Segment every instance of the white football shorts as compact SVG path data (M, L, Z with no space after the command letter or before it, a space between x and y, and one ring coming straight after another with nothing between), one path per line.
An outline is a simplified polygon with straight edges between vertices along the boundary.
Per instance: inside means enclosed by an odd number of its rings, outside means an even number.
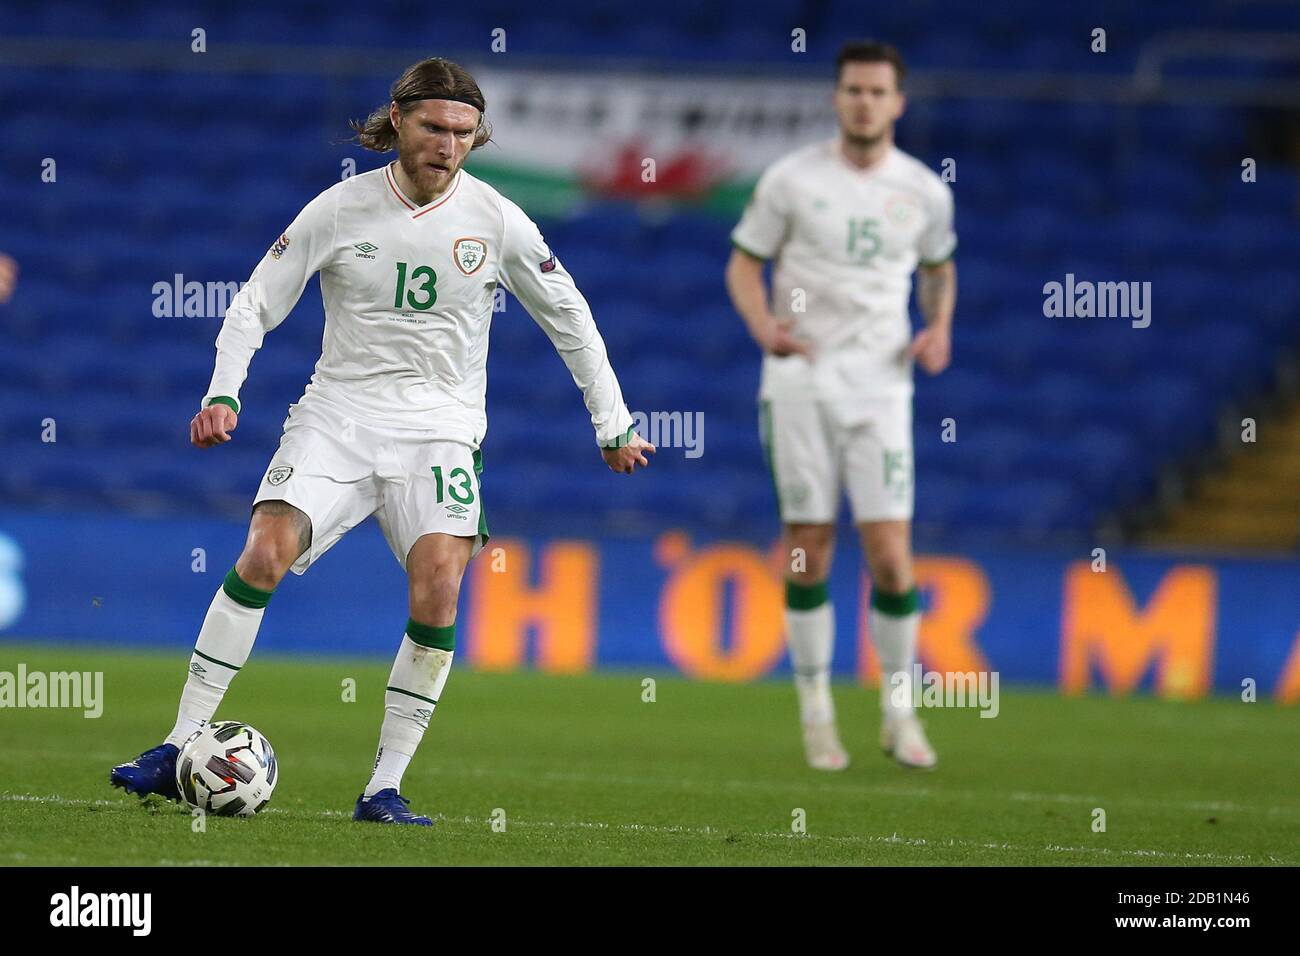
M336 406L318 401L293 404L284 425L284 434L253 501L283 500L307 514L312 524L312 543L290 568L300 576L348 531L374 514L393 553L404 569L411 548L422 535L436 533L475 538L472 554L477 554L489 537L480 495L481 452L461 442L429 439L423 430L383 429L357 422Z
M834 402L778 399L760 400L760 433L776 488L781 520L785 523L831 524L836 522L842 489L847 491L854 523L912 519L914 497L911 395Z

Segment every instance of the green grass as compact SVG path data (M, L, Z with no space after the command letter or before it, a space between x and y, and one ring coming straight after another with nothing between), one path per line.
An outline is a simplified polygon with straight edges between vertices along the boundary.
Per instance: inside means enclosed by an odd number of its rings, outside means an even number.
M1300 726L1294 710L1225 698L1193 703L1098 697L1066 699L1045 691L1004 691L997 719L980 719L974 710L929 710L924 719L942 762L935 772L908 771L883 758L876 746L876 695L845 684L837 689L841 728L854 762L843 774L818 774L803 765L793 689L783 682L720 686L658 676L656 703L641 702L641 673L564 677L456 671L402 789L417 810L435 817L434 829L353 824L349 814L373 761L388 665L366 661L254 658L238 678L217 716L249 721L269 736L280 758L281 778L270 808L251 820L209 818L204 833L193 833L188 811L154 797L145 803L108 787L108 768L158 742L172 725L185 656L4 644L0 670L103 670L104 716L89 720L70 710L0 709L0 865L519 864L1249 865L1300 864L1300 794L1296 789ZM341 682L356 679L357 703L342 703ZM489 818L497 807L506 811L506 832L493 832ZM807 834L791 832L795 808L806 811ZM1091 830L1094 807L1106 810L1106 833Z

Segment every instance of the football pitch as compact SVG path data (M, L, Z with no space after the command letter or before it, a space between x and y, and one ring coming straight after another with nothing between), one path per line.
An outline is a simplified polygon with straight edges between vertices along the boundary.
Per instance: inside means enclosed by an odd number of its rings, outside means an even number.
M196 833L188 810L155 797L145 802L108 787L108 768L159 742L173 722L187 655L6 643L0 669L103 671L104 714L93 720L72 709L0 709L0 864L7 865L841 865L1300 865L1300 792L1296 787L1300 726L1294 710L1225 698L1189 703L1002 689L999 717L981 720L976 710L928 710L922 715L941 762L933 772L907 771L883 757L876 744L877 695L846 684L836 687L841 730L854 763L838 775L808 770L803 763L793 689L786 681L719 685L633 672L579 676L453 671L437 713L403 784L414 810L434 817L433 829L352 823L352 804L368 776L377 740L388 662L252 656L216 716L250 722L270 738L279 758L280 779L269 808L254 819L208 818ZM654 702L643 701L643 679L655 676ZM355 680L355 702L345 701L347 679Z

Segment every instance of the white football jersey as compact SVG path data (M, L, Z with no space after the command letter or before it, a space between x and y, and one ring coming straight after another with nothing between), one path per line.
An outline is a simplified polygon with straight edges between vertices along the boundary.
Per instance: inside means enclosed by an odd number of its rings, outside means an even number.
M951 188L917 159L894 147L878 165L866 170L855 168L840 153L838 139L807 146L776 162L765 171L731 239L738 248L761 259L773 259L772 312L779 319L793 320L793 335L811 344L812 358L764 356L760 396L769 399L840 400L871 396L910 395L912 387L908 309L913 273L919 263L936 264L950 258L956 246Z
M458 441L477 448L486 431L485 392L489 329L498 282L514 294L549 337L582 391L600 445L615 445L633 424L588 305L531 220L512 202L462 168L444 194L419 207L400 191L390 165L340 181L310 202L270 249L228 309L218 338L215 370L203 405L217 395L237 399L254 351L295 305L312 274L320 272L325 318L322 353L302 400L323 399L364 423L390 428L413 428L430 432L429 438Z

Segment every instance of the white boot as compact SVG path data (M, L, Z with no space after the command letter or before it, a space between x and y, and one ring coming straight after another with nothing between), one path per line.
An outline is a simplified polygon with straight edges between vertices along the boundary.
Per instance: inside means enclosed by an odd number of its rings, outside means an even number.
M840 741L834 720L803 725L803 736L807 762L812 769L830 771L841 771L849 766L849 758Z
M880 737L881 746L887 756L891 756L899 763L909 768L932 769L937 763L937 756L928 741L918 718L910 712L882 716Z

